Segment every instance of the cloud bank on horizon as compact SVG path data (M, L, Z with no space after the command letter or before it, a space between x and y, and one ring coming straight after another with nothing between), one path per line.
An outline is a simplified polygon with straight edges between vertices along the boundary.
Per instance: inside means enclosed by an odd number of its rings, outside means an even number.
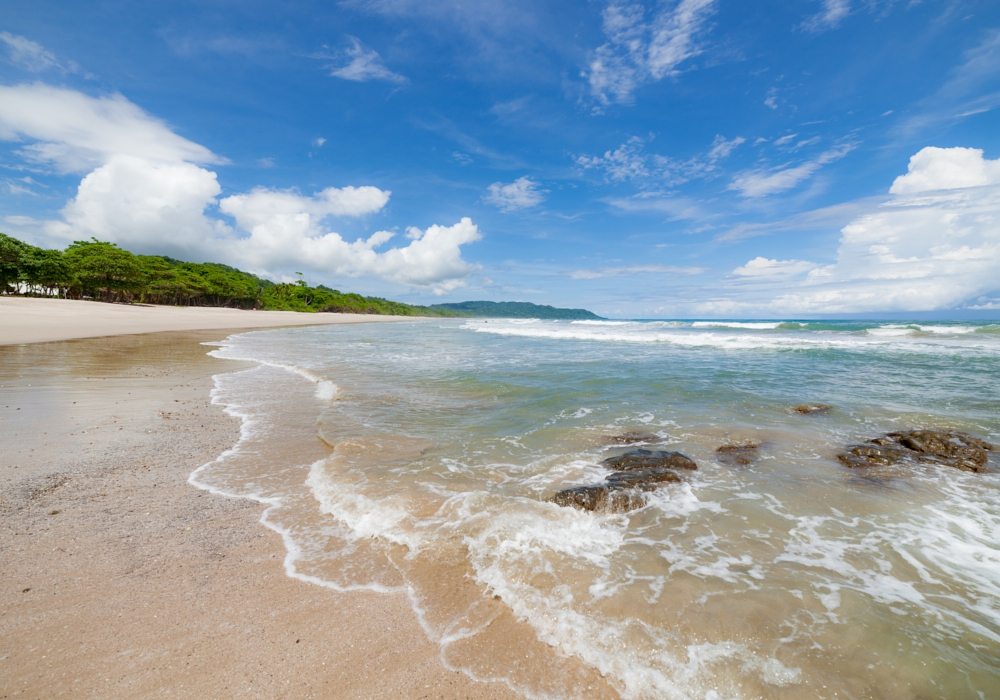
M0 214L5 231L51 247L92 236L140 252L222 262L280 279L306 269L315 280L421 303L445 295L585 306L607 316L796 317L882 313L995 314L1000 309L1000 10L989 2L958 0L962 14L932 3L904 8L831 0L755 14L711 0L612 2L597 8L472 0L450 9L406 2L348 3L332 9L305 2L290 5L289 18L310 11L337 25L335 33L255 15L232 21L166 8L124 19L93 7L59 16L91 30L69 40L44 28L45 5L15 12L0 29ZM856 47L913 38L925 39L871 71L854 60ZM102 33L114 37L103 52L88 37Z

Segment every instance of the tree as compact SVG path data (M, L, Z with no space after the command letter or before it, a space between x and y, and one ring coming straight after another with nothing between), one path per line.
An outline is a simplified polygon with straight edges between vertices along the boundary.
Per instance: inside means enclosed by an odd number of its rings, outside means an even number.
M57 295L61 296L64 289L71 286L74 278L72 269L64 254L58 250L35 248L30 248L25 256L25 264L23 270L24 279L31 287L44 289L48 293L55 289Z
M25 261L28 246L19 240L0 233L0 293L7 293L9 287L15 286L23 280Z
M131 301L134 292L141 290L145 281L142 266L138 258L130 252L120 249L114 243L101 242L94 238L90 241L76 241L68 247L65 256L67 262L71 265L82 293L93 297L97 291L103 292L104 301Z

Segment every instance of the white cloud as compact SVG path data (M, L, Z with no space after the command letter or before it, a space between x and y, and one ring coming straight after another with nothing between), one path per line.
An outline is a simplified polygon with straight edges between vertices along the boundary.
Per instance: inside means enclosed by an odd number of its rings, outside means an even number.
M765 106L766 106L773 110L777 110L777 104L776 100L777 96L777 88L771 88L768 92L765 100L764 101Z
M815 263L798 260L785 260L769 259L762 257L758 257L733 270L732 274L741 277L757 279L771 279L792 277L817 267Z
M738 191L741 196L748 198L758 198L790 190L810 177L823 166L842 158L855 148L856 144L846 143L824 152L814 159L793 167L782 166L778 168L751 170L738 174L730 184L728 189Z
M24 37L4 31L0 33L0 41L7 46L11 63L32 72L41 72L51 69L66 70L54 55L39 44Z
M802 25L803 29L816 33L835 28L839 25L841 21L851 13L851 9L850 0L823 0L823 5L820 12L804 21Z
M708 159L713 163L721 159L727 158L737 147L747 140L743 137L737 137L731 140L727 140L721 135L716 135L708 153Z
M596 279L600 278L628 276L643 274L660 274L692 276L705 272L705 268L661 265L631 265L625 266L575 270L570 273L570 277L574 279Z
M103 164L115 155L128 155L155 161L205 163L219 163L224 161L204 147L175 134L164 122L151 116L119 94L96 98L72 90L35 83L10 87L0 85L0 140L12 141L28 139L35 141L23 147L20 152L28 160L36 163L51 164L61 173L85 172Z
M987 160L983 158L983 150L971 148L948 148L926 147L910 158L907 174L897 177L890 189L890 193L903 195L938 190L946 190L995 184L1000 184L1000 160Z
M512 183L505 185L499 182L491 184L488 188L488 194L483 198L486 202L490 203L507 212L533 207L544 201L543 193L538 188L538 183L523 175Z
M577 156L575 163L585 169L602 169L607 180L613 182L631 181L635 182L654 181L658 184L680 184L697 177L711 177L716 170L718 162L730 156L735 149L747 140L741 136L729 140L717 134L706 153L681 161L655 154L647 153L645 146L646 141L639 137L632 137L613 151L609 150L602 156Z
M794 167L782 168L771 170L761 170L749 171L739 174L730 184L729 189L738 191L743 197L752 198L762 197L786 191L793 188L803 181L807 179L821 167L817 162L808 162Z
M216 174L191 163L154 161L130 155L116 155L82 179L76 195L62 210L64 222L49 222L46 228L52 237L66 241L95 237L116 242L135 252L173 254L194 253L209 254L218 252L213 246L215 237L229 237L228 226L204 215L205 208L214 203L221 191Z
M589 81L592 95L603 105L631 102L633 91L643 84L677 74L679 65L703 51L697 37L705 31L708 18L714 10L714 0L681 0L674 7L660 11L647 22L645 18L645 9L641 4L611 3L603 12L603 28L608 41L595 51L585 74Z
M344 50L340 58L341 65L331 69L331 75L340 78L357 82L366 82L375 80L399 83L407 83L407 78L388 69L377 52L368 48L356 37L348 37L352 45Z
M923 132L943 123L955 123L969 116L991 111L1000 106L1000 95L996 83L1000 70L1000 28L986 31L983 42L964 53L964 62L951 71L948 79L939 89L919 102L908 117L901 120L896 130L900 142L909 142Z
M451 227L433 225L423 231L410 227L406 246L382 248L396 234L382 230L350 243L323 223L330 217L359 217L383 210L392 193L372 186L328 188L311 195L261 188L223 198L217 175L200 165L223 160L204 147L175 135L168 127L119 95L97 99L76 92L37 84L15 88L0 87L0 139L37 139L20 150L26 159L51 162L66 172L97 164L81 181L76 194L62 210L63 220L42 222L9 216L5 220L43 232L49 241L59 243L92 236L120 244L133 252L167 254L193 259L226 261L264 273L276 273L289 267L345 276L369 275L442 294L463 286L468 275L480 268L461 259L461 246L481 239L480 231L467 217ZM215 206L235 220L235 227L210 213Z
M313 145L317 147L318 148L323 146L327 141L327 139L323 137L319 137L313 140Z
M842 230L835 263L812 269L803 281L789 282L789 288L770 298L749 299L746 293L738 300L712 301L716 306L729 304L729 312L751 313L756 312L811 314L850 313L884 311L928 311L958 308L989 308L1000 292L1000 160L985 160L980 149L954 148L925 148L911 159L909 172L895 181L890 198L854 217ZM769 264L796 261L749 262L745 269L767 269Z
M464 278L479 268L462 259L460 246L481 239L479 230L467 217L451 227L432 226L424 231L411 227L407 230L408 246L379 252L375 250L395 236L393 232L379 231L364 239L347 242L337 233L323 230L321 220L330 215L358 216L381 209L388 200L389 193L373 187L329 188L311 197L260 188L247 194L228 197L219 202L220 210L234 217L240 229L250 232L249 237L240 239L233 250L243 263L255 268L276 269L298 266L348 276L372 275L394 282L428 289L437 294L443 294L465 285Z

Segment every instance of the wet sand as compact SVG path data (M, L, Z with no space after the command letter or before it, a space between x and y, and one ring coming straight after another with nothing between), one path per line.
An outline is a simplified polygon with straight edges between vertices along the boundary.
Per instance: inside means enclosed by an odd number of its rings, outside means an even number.
M240 424L208 400L214 374L248 366L207 357L199 342L223 339L225 332L203 331L133 335L0 347L0 698L100 697L104 698L205 697L296 698L520 698L501 684L478 683L441 665L437 646L427 640L403 594L341 593L286 577L282 564L285 551L279 536L258 523L263 506L250 501L213 496L186 484L191 471L235 444ZM10 332L8 306L0 307L4 334Z

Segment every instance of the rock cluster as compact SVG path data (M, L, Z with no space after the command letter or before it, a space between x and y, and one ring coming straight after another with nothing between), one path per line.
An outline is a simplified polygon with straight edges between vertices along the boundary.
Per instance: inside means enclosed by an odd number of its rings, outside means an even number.
M748 443L744 444L727 444L717 448L718 461L724 464L739 466L743 466L751 464L759 458L759 443Z
M573 506L590 511L624 512L645 505L641 492L653 490L662 484L681 481L675 469L693 470L697 469L696 463L681 453L659 450L635 449L620 455L603 460L601 465L614 470L601 484L569 488L558 492L550 499L560 506Z
M849 446L846 453L836 456L845 465L852 468L892 465L907 462L938 464L973 472L987 472L988 451L996 450L993 445L960 431L921 430L909 430L887 433L866 443Z

